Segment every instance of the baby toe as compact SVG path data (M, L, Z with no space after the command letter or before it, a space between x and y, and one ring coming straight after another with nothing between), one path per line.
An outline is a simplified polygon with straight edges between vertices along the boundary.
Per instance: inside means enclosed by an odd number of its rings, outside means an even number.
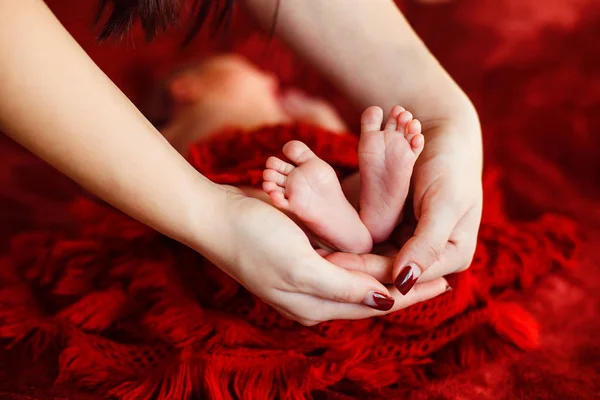
M284 193L281 191L273 191L269 193L269 196L274 206L279 207L277 208L288 209L289 207L289 202L285 197Z
M420 134L421 134L422 128L420 121L417 119L412 119L414 120L410 121L406 128L406 131L405 135L406 139L410 142L415 135Z
M402 107L400 106L394 106L391 111L386 124L385 129L388 130L396 130L398 126L398 117L406 110Z
M282 174L287 175L294 169L294 166L276 157L269 157L266 162L266 168L274 170Z
M409 141L409 142L414 153L414 154L418 157L422 151L424 147L425 141L424 136L420 133L416 133Z
M262 186L264 192L269 193L270 193L274 191L280 191L284 194L284 188L280 186L276 183L272 181L263 181Z
M397 122L397 130L403 134L405 134L407 130L408 125L410 124L413 119L413 114L408 111L404 111L398 115Z
M263 179L267 182L273 182L279 186L284 186L286 182L287 178L287 176L275 170L271 169L266 169L263 173Z
M284 155L290 160L296 164L300 165L305 163L316 157L316 156L308 146L302 142L295 140L289 142L284 145L283 150Z
M379 107L373 106L366 109L363 113L361 117L361 133L370 132L380 131L383 120L383 110Z

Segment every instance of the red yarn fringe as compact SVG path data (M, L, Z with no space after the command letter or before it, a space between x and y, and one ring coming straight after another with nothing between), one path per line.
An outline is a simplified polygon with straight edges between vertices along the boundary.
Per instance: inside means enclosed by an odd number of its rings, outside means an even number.
M122 400L187 399L198 393L202 398L304 399L316 393L340 399L350 396L396 398L404 392L432 380L511 352L534 348L541 338L535 319L516 302L520 293L535 286L539 279L560 270L574 266L575 228L569 220L549 214L536 221L511 221L504 215L498 171L487 171L485 185L486 207L477 250L471 269L450 278L454 291L376 320L327 322L310 329L285 320L202 257L102 204L82 198L73 203L72 213L77 225L70 231L25 232L14 238L8 255L1 261L0 312L0 337L12 343L27 342L36 356L52 345L60 348L58 381L67 381ZM265 158L278 153L285 142L292 139L302 139L343 176L356 169L356 137L333 135L311 126L297 125L266 128L250 133L231 132L190 148L190 160L196 168L214 181L238 185L259 185Z

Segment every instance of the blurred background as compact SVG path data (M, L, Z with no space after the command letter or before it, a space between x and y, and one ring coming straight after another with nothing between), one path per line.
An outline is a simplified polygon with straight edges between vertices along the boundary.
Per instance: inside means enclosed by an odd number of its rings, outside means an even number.
M507 212L515 219L535 218L546 212L554 212L574 218L581 225L582 259L580 268L571 275L551 278L525 302L543 322L543 347L516 360L504 361L437 383L414 394L413 398L596 398L600 390L600 348L596 340L600 335L600 254L599 246L600 210L600 2L596 0L461 0L441 2L405 0L397 2L413 26L444 66L470 96L478 109L483 128L486 169L500 171ZM73 9L74 2L47 0L53 11L95 61L130 98L142 108L156 83L181 62L221 51L237 51L260 66L276 73L285 84L300 83L306 91L326 97L332 101L351 125L356 126L358 112L308 67L303 65L278 40L270 40L258 32L242 11L236 11L228 36L223 32L213 35L208 28L187 48L180 47L184 29L146 44L140 30L136 30L122 43L97 43L92 25L96 4L86 0ZM0 137L0 248L5 248L11 235L28 227L64 225L64 207L81 189L4 137ZM0 399L19 398L13 384L11 368L0 363ZM57 396L74 396L73 388L65 387L48 388L53 379L47 378L48 387L31 388L29 393L51 393ZM347 0L349 8L356 1L371 0ZM72 398L85 399L87 395L79 394Z

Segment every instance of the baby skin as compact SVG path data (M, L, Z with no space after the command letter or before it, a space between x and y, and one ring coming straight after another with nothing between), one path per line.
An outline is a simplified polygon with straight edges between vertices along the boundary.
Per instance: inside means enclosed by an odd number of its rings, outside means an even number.
M245 194L271 203L302 224L322 247L356 253L368 253L373 244L384 241L398 223L399 215L407 195L413 164L424 146L420 123L401 107L393 108L382 131L383 113L379 107L367 108L362 117L362 131L358 149L360 173L340 183L333 169L301 142L292 141L283 148L287 161L272 157L267 162L262 191L252 188L236 188ZM232 127L251 130L259 126L295 122L314 124L333 132L346 133L347 128L333 107L322 100L311 97L296 89L280 90L278 81L270 73L261 70L245 59L235 55L225 54L207 59L200 63L189 65L170 75L158 92L165 96L166 103L150 104L160 114L168 110L167 123L160 129L173 146L185 154L189 144L202 140L226 127Z
M401 106L394 106L382 131L383 111L378 107L369 107L363 114L361 120L361 135L358 148L359 164L359 180L352 176L342 185L332 167L318 157L303 142L291 141L282 148L287 161L271 156L267 161L263 176L263 188L275 206L296 216L325 246L336 250L361 254L370 252L374 243L380 243L387 239L397 225L408 193L413 167L424 146L424 138L421 132L421 123ZM347 198L344 189L350 198L352 193L359 193L359 200ZM359 211L355 209L351 204L359 204ZM353 187L359 182L360 188Z

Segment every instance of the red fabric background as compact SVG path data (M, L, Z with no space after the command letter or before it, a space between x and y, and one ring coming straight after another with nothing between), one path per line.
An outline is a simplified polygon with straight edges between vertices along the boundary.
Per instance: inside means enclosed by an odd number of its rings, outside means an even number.
M480 111L484 130L487 165L502 169L502 183L492 187L506 194L505 210L516 226L550 211L568 214L583 226L582 257L577 269L568 273L555 273L519 297L518 301L537 317L541 324L541 346L535 350L512 358L503 358L476 370L460 370L458 374L404 394L412 398L596 398L599 388L600 351L596 339L600 333L598 290L600 286L598 231L600 220L600 161L596 155L600 146L600 88L599 59L600 7L593 1L550 0L543 4L533 0L459 1L452 5L429 6L405 5L406 13L434 52L472 97ZM117 84L141 106L151 84L179 60L210 51L215 47L240 49L261 65L275 68L285 82L303 83L304 87L326 95L340 107L348 118L355 118L355 112L305 68L292 66L292 59L278 43L263 45L259 37L241 38L234 41L199 41L191 48L181 53L174 38L162 39L147 47L138 36L124 46L107 45L98 47L88 29L92 7L55 0L49 1L58 15L92 56ZM0 233L4 239L29 228L68 226L65 207L79 191L77 187L6 140L1 141L0 152L7 167L0 170ZM67 384L50 387L56 368L51 353L33 365L18 346L0 356L0 396L7 399L68 397L87 398L87 394L76 392ZM9 240L3 239L0 244L6 251ZM497 198L497 194L488 192L488 197Z

